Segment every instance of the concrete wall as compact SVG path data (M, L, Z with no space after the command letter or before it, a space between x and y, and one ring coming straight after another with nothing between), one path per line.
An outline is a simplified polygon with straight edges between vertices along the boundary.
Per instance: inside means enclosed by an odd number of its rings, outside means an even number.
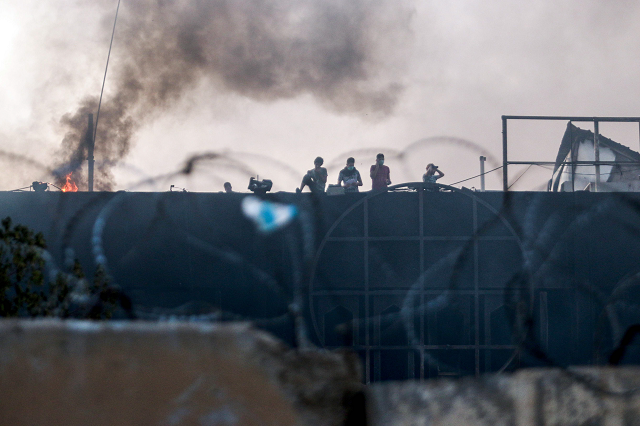
M0 324L0 425L310 425L341 425L348 414L350 398L361 390L359 366L356 357L348 354L319 352L296 353L267 334L253 330L246 324L208 325L185 323L167 323L63 321L56 320L34 321L2 320Z
M380 383L364 386L360 383L362 371L355 354L317 350L293 351L269 335L251 328L246 324L207 325L174 322L170 323L2 320L0 324L0 425L231 425L472 426L587 426L612 425L631 426L640 424L640 368L529 369L510 374L495 374L472 378Z
M479 379L441 380L423 383L412 382L377 384L367 389L368 418L371 426L451 426L480 425L495 426L600 426L611 425L630 426L640 424L640 368L578 368L565 371L554 369L541 369L523 370L513 374L488 375Z

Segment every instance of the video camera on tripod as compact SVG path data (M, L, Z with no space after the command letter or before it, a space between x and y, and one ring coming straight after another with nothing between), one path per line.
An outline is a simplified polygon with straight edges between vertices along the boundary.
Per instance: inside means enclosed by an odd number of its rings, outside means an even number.
M251 176L249 184L248 189L256 194L266 194L266 192L270 191L272 187L273 183L272 181L268 179L258 180L252 177Z

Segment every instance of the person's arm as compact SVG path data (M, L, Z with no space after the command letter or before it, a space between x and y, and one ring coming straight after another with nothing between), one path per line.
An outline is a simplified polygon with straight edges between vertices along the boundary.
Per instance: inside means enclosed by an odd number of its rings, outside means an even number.
M390 185L391 184L390 173L390 169L387 168L388 171L387 176L387 185Z
M344 188L350 188L352 185L350 176L345 178L344 174L343 176L343 171L341 171L340 174L344 183L344 185L343 183Z
M318 180L324 184L326 184L328 177L328 173L326 168L320 168L320 170L318 174L317 172Z
M378 162L376 162L376 164L371 166L370 173L370 175L371 179L375 179L376 176L378 172L380 166Z
M337 183L340 187L342 180L343 182L343 175L342 171L340 171L338 177Z
M300 191L301 191L308 185L309 181L313 181L313 175L314 170L312 169L310 170L308 170L306 174L303 178L300 187Z
M357 181L356 186L362 186L363 184L359 171L357 173Z
M436 169L436 171L439 175L438 179L444 177L445 174L443 172L438 169Z

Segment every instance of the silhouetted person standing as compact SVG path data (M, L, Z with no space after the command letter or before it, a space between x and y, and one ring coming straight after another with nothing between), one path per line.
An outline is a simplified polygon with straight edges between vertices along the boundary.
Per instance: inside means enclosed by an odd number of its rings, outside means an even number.
M230 183L231 182L225 182L224 185L224 192L227 193L233 193L232 186Z
M376 164L372 165L370 169L370 176L372 180L372 190L378 190L386 188L387 186L391 184L390 175L390 171L389 167L384 165L384 155L380 152L376 157Z

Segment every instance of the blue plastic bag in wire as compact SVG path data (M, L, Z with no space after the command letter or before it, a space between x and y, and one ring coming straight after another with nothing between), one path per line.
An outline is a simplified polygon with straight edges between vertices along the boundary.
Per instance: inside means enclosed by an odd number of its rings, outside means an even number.
M293 205L284 204L265 201L253 196L246 196L242 202L242 210L245 216L254 222L260 232L269 233L277 230L285 226L293 220L298 214L297 208Z

